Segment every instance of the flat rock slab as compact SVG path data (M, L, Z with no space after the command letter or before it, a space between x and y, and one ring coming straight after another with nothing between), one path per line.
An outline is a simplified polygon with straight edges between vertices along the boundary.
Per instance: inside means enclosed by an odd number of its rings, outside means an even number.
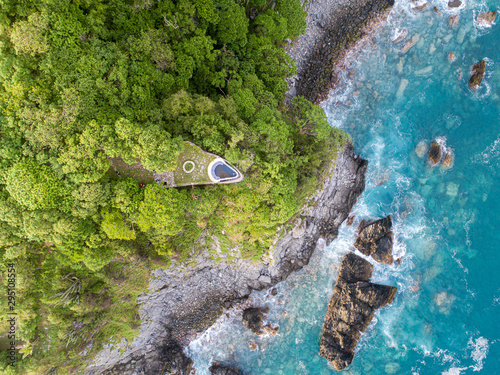
M393 262L392 250L393 244L392 219L390 215L385 218L373 221L367 224L361 223L359 233L354 245L354 247L364 254L371 257L376 261L387 264L392 264Z
M341 370L350 365L354 356L354 349L360 336L366 329L374 316L375 310L391 303L394 299L397 291L396 287L371 283L369 279L373 271L373 267L369 262L353 253L349 253L343 258L332 298L329 302L328 309L324 323L319 355L332 362L336 370Z

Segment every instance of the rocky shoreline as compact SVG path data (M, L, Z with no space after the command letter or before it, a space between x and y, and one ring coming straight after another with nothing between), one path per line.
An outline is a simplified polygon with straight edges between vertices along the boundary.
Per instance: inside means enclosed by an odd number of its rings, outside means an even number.
M328 245L337 235L339 226L348 216L359 195L363 192L367 162L354 154L353 146L349 144L339 154L321 188L311 199L311 204L303 209L294 225L284 231L270 255L270 262L257 264L241 259L228 263L224 261L218 263L207 259L197 262L197 266L189 269L173 268L165 271L158 269L153 271L154 277L150 284L150 291L139 298L141 323L139 335L131 343L124 341L114 345L107 345L96 357L86 371L86 375L109 374L189 374L192 367L192 361L184 355L182 350L196 334L210 327L225 310L246 299L253 290L262 290L273 286L308 264L319 238L324 238ZM289 50L290 55L297 60L298 74L289 81L288 99L296 95L303 95L316 103L324 99L335 81L334 66L349 44L362 37L362 26L393 4L393 0L313 0L306 5L308 27L305 34L299 38Z
M342 58L345 52L357 41L365 35L364 27L371 21L378 17L394 4L394 0L316 0L308 3L305 7L307 13L306 20L308 25L305 33L298 38L288 49L288 53L296 60L297 75L288 79L289 89L287 100L297 95L302 95L313 102L318 103L326 99L329 91L337 81L335 68Z
M170 373L185 374L190 365L191 361L183 356L181 348L187 344L194 334L207 328L228 308L236 302L246 299L253 290L262 290L271 287L308 264L319 238L324 238L329 244L337 235L339 226L347 217L358 197L364 190L367 162L354 154L353 146L349 144L340 153L321 189L312 197L311 204L303 209L295 225L285 232L271 253L271 261L267 264L256 264L247 260L239 259L230 264L222 262L217 265L212 261L201 264L187 272L171 269L164 271L158 269L154 271L155 278L151 283L150 288L153 292L140 298L140 313L142 322L139 335L130 343L123 342L112 349L110 345L97 355L93 365L87 369L87 374L159 374L166 371L166 366L170 366Z

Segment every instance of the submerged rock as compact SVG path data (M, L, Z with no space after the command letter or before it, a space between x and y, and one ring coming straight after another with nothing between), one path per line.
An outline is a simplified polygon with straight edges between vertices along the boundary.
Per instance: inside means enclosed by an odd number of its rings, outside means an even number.
M451 148L449 147L446 148L446 153L443 159L442 165L446 168L449 168L453 166L454 158L454 154Z
M455 295L449 294L445 291L443 291L443 292L435 294L434 299L434 301L438 308L439 312L443 313L444 314L449 314L451 308L455 299Z
M382 263L389 264L393 264L392 247L393 243L392 222L391 216L390 215L385 218L380 219L367 224L361 229L355 242L354 247L364 254L370 256L375 260Z
M396 287L376 284L369 282L374 267L367 261L353 253L349 253L343 258L337 281L334 288L334 293L329 303L323 329L319 355L332 362L336 370L341 370L347 367L352 362L354 355L354 350L361 333L365 331L374 316L375 309L385 306L393 301L397 291Z
M401 41L405 38L406 38L408 34L408 30L407 29L403 29L402 31L398 33L398 34L392 41L393 43L397 43Z
M251 351L255 351L258 350L258 345L254 340L250 340L248 344L249 347Z
M417 155L419 158L423 158L427 152L429 147L426 141L420 141L417 145L415 149L415 151Z
M230 367L224 366L217 363L214 363L209 369L210 373L214 375L239 375L240 373L239 371L234 369Z
M477 17L477 22L478 26L483 27L491 27L496 17L497 11L491 11L489 12L479 13Z
M451 27L454 27L458 25L459 20L460 16L459 14L456 14L449 17L448 22Z
M405 44L402 49L402 54L404 54L409 51L412 47L418 43L420 39L420 36L421 35L417 34L413 36L412 39Z
M274 327L270 324L267 325L263 327L265 328L263 328L265 332L266 333L271 335L274 336L277 334L279 330L279 326L274 326Z
M269 311L269 307L264 308L249 308L243 311L243 317L242 322L244 326L254 333L258 335L264 334L263 327L264 329L263 322Z
M483 78L484 78L485 74L486 64L484 60L480 60L480 61L472 66L472 70L471 75L469 82L469 88L476 91L478 90Z

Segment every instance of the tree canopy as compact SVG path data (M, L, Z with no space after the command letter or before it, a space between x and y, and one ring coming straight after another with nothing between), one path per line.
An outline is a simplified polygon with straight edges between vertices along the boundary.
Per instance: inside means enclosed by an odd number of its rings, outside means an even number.
M18 362L19 372L33 374L48 373L53 365L66 371L80 364L80 354L90 342L133 337L137 324L135 300L149 278L146 271L136 286L123 272L135 272L148 261L166 267L171 261L190 262L200 249L212 249L214 241L225 250L238 248L239 256L259 260L275 239L277 227L294 217L318 185L344 134L330 127L322 110L303 98L295 98L290 105L285 105L286 78L295 74L294 62L285 51L286 38L296 38L306 27L300 0L112 0L45 1L1 0L0 15L0 251L2 278L8 263L15 262L19 275L20 318L19 339L28 344L41 337L31 355ZM167 172L176 169L179 156L187 140L228 160L244 173L245 179L237 184L167 189L144 179L145 171ZM6 359L0 356L0 372L6 372ZM121 177L120 168L131 168L127 178ZM5 314L1 315L0 327L6 328ZM95 343L90 350L94 353L101 347ZM56 304L62 294L66 301ZM0 307L6 309L3 297Z

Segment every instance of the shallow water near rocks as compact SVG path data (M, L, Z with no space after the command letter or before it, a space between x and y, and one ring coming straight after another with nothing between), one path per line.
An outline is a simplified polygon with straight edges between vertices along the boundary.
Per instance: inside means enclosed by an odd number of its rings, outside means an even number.
M411 12L411 4L397 1L387 20L375 33L371 43L365 43L352 53L341 86L331 93L325 108L331 124L342 128L352 135L356 152L369 161L366 189L353 210L356 217L352 226L342 225L338 238L327 247L321 241L309 265L277 286L278 295L270 296L268 291L251 293L250 302L254 305L271 307L267 322L281 327L277 335L256 336L241 325L241 310L232 310L188 347L188 353L194 360L197 374L207 374L213 360L236 366L245 374L331 374L336 370L318 354L322 325L342 256L353 249L357 226L361 219L392 215L395 235L394 256L401 259L401 265L388 266L376 264L372 281L396 286L400 289L394 303L380 310L358 344L354 361L344 374L500 374L500 325L496 322L500 316L500 216L500 50L500 14L492 28L478 28L474 21L479 12L499 9L498 1L463 1L461 8L449 9L446 1L431 1L426 11ZM455 155L453 166L448 169L428 167L425 157L418 157L434 139L450 147ZM471 92L467 85L471 65L483 58L487 61L486 76L478 92ZM403 55L403 45L418 33L418 42ZM401 42L391 43L404 28L409 35ZM460 14L458 25L451 27L447 19L454 14ZM448 53L453 52L457 59L450 64ZM436 14L432 9L436 5L442 14ZM252 351L248 343L259 348Z

